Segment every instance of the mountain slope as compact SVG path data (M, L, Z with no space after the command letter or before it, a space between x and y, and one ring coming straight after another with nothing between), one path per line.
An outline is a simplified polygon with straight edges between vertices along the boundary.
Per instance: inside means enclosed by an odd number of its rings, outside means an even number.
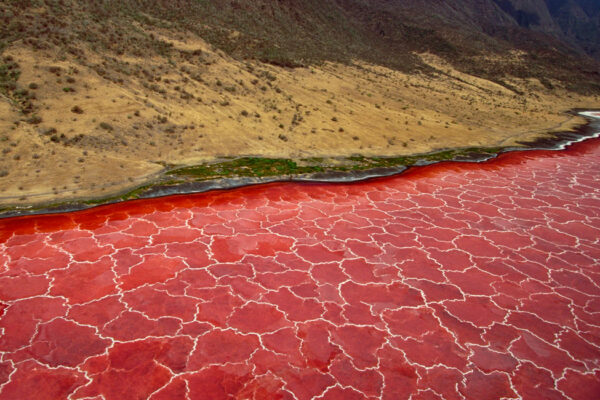
M600 59L600 3L594 0L547 0L549 10L560 27L566 40L586 53L597 59Z
M573 90L585 90L586 83L596 84L598 63L573 50L585 49L590 55L596 54L600 45L592 39L598 27L598 6L585 2L545 0L466 0L459 3L436 0L304 0L152 1L146 0L62 1L40 0L12 1L3 0L1 40L6 43L48 36L61 47L73 38L120 53L151 50L159 54L169 52L131 27L131 19L152 26L173 28L193 32L234 57L253 58L283 66L299 66L321 61L348 62L353 59L359 59L405 71L419 70L425 67L412 52L432 52L464 70L488 78L497 78L516 68L518 76L551 77L572 82ZM502 56L515 49L526 51L528 68L514 67L508 60L504 66L490 66L479 61L480 55L491 54ZM47 4L47 12L32 15L26 11ZM585 9L586 18L580 20L577 11ZM545 3L552 3L549 10Z
M466 0L460 4L438 0L203 0L152 1L148 0L0 0L0 204L24 204L113 195L154 180L166 169L243 156L276 157L338 165L352 156L397 156L460 147L510 145L536 138L551 130L568 129L583 121L563 114L571 107L599 107L600 84L598 63L559 37L531 26L527 28L493 0Z

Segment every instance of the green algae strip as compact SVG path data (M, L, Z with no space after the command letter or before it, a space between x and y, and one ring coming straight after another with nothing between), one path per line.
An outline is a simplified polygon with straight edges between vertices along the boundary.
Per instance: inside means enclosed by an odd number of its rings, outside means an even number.
M209 179L229 177L254 177L277 176L323 172L324 168L318 165L308 166L299 166L295 161L288 159L254 158L252 157L245 157L223 162L178 168L167 172L167 175L172 175L182 177L196 177L200 179Z
M334 159L338 162L333 164L322 158L307 158L296 161L288 159L244 157L221 162L176 168L166 172L166 175L178 177L183 179L206 180L221 178L246 177L264 177L298 175L328 172L360 171L378 168L410 166L420 163L452 160L475 155L480 156L489 156L497 154L505 149L497 146L496 148L474 148L446 150L424 154L393 157L377 157L355 156Z

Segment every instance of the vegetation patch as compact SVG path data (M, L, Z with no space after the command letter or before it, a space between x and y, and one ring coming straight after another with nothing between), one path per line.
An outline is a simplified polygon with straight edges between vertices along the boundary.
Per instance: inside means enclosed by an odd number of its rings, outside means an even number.
M205 180L229 177L254 177L281 176L321 172L325 171L323 167L319 165L315 165L299 166L295 161L287 159L255 158L249 157L245 157L224 162L187 167L176 169L168 172L168 175L172 175L182 177L193 177L199 180Z
M187 181L191 180L200 181L225 178L246 177L257 177L280 176L284 178L288 176L329 172L340 172L361 171L380 168L405 167L427 163L496 155L504 149L500 147L488 148L473 148L447 150L417 155L393 157L376 157L354 156L336 160L337 162L327 162L321 158L307 158L299 160L300 164L293 160L287 159L261 158L245 157L226 161L172 169L165 174L169 176L175 176Z

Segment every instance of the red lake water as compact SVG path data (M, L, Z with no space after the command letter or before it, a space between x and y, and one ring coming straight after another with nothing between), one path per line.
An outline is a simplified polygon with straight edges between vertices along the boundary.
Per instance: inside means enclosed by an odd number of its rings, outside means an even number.
M566 151L534 151L505 154L487 163L445 163L417 168L402 175L352 184L307 184L279 183L238 189L115 204L80 212L0 220L0 399L346 399L600 399L600 141L595 139L573 145Z

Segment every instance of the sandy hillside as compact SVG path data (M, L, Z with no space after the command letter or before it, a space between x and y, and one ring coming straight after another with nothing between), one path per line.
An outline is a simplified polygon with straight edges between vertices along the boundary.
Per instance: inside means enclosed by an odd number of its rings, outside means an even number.
M325 64L308 68L286 69L256 62L237 61L212 48L198 37L172 37L166 32L153 32L182 55L175 60L126 56L117 59L82 50L85 61L71 55L44 50L35 51L15 44L4 51L4 63L19 69L18 85L32 104L33 112L25 115L13 100L0 96L0 205L13 205L107 196L150 181L168 166L197 164L221 158L247 155L290 158L398 155L419 153L454 147L509 145L551 131L568 129L585 121L564 114L569 108L600 107L600 98L579 96L563 90L557 81L550 90L537 80L512 80L504 86L458 72L433 55L419 55L426 63L438 71L433 74L407 74L358 62L353 65Z

